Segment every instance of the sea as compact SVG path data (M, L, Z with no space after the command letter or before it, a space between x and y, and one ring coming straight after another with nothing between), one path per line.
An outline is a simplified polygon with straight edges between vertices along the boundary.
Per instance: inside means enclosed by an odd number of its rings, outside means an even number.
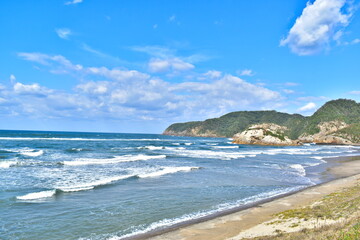
M328 174L324 174L330 163L329 159L339 156L352 156L360 154L360 147L352 146L307 145L294 147L280 147L237 145L231 143L231 138L204 138L168 136L152 134L98 133L27 131L4 131L0 132L0 240L31 239L37 240L62 239L103 239L116 240L165 229L184 223L299 190L327 181L332 177Z

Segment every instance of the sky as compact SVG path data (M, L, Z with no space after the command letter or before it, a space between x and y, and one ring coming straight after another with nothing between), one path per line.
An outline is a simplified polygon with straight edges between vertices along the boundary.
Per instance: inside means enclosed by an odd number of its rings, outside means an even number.
M359 0L295 0L291 1L277 0L268 1L262 0L199 0L195 1L157 0L39 0L35 1L14 0L0 2L0 129L152 133L161 133L169 125L175 122L194 121L217 117L232 111L253 110L275 110L283 112L310 115L329 100L340 98L360 100L360 31Z

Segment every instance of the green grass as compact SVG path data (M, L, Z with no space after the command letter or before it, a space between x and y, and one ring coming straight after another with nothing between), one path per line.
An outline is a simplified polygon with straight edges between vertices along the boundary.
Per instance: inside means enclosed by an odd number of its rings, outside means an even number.
M327 219L338 220L338 224L328 225L312 229L304 229L298 232L290 233L286 233L281 231L277 231L275 236L267 236L251 238L255 240L328 240L332 239L349 240L360 240L360 184L357 185L338 192L327 195L319 202L310 206L285 211L275 215L278 219L268 224L277 224L295 219L298 220L289 227L297 227L301 225L301 221L307 221L311 219L318 219L325 220Z

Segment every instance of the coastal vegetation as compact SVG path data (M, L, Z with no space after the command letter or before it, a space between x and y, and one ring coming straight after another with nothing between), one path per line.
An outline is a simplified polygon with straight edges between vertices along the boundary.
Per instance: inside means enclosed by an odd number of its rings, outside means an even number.
M270 225L279 226L287 222L292 222L289 228L298 228L302 230L293 232L287 232L280 230L275 230L276 235L272 236L266 236L251 238L253 240L308 240L312 239L323 240L337 239L342 240L356 240L360 239L360 185L358 184L352 187L346 188L338 192L333 193L326 196L320 201L304 207L285 211L275 215L276 220L267 223Z
M284 141L286 136L292 140L298 140L302 142L333 143L345 144L360 143L360 103L347 99L339 99L327 102L311 116L306 117L299 114L291 114L274 111L241 111L229 113L218 118L208 119L204 121L198 121L182 123L176 123L169 126L164 132L165 135L191 136L210 137L232 137L236 134L241 133L259 124L274 124L287 129L280 134L264 129L266 135L271 135Z

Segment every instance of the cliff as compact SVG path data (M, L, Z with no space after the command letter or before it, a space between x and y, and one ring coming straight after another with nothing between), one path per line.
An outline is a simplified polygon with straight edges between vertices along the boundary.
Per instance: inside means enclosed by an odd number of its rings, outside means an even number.
M271 145L274 146L292 146L299 145L298 141L291 140L285 133L288 129L285 127L270 123L259 124L253 125L244 131L240 133L235 134L233 137L234 140L233 143L242 144Z
M290 114L273 111L242 111L229 113L223 116L203 121L180 123L173 124L166 129L163 134L167 135L188 136L213 137L233 137L235 143L246 144L279 145L296 145L302 142L314 142L320 144L356 144L360 143L360 104L352 100L344 99L338 99L326 103L317 111L312 116L306 117L299 114Z

